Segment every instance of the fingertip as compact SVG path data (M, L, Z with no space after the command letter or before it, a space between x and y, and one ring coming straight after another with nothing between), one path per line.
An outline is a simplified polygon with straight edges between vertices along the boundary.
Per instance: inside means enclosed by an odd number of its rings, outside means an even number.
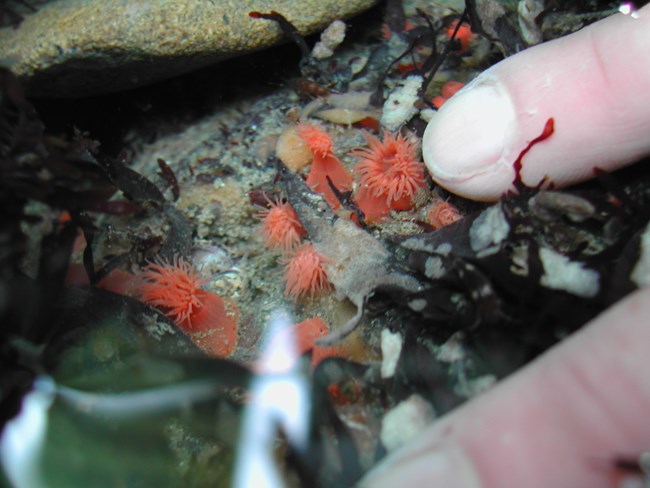
M650 340L650 333L646 318L650 312L650 287L632 294L596 318L581 330L493 388L438 420L418 437L392 454L369 473L360 485L369 487L452 486L462 487L579 486L599 487L612 486L613 460L622 453L643 452L647 450L650 429L645 421L650 391L646 373L649 363L646 346ZM612 460L612 464L594 465L593 459Z
M650 89L650 68L634 60L644 58L650 45L650 8L645 7L636 18L617 14L568 36L533 47L504 60L490 68L448 101L430 121L423 138L423 157L434 181L456 194L476 200L494 201L510 188L515 177L514 162L527 144L541 133L547 120L553 118L557 127L554 135L525 155L521 175L525 184L533 187L544 180L558 188L567 186L593 177L595 168L612 171L638 160L650 152L650 112L646 104L639 103L639 97Z
M486 72L450 99L435 115L426 128L423 138L422 147L424 161L434 181L454 193L471 199L487 201L496 200L512 181L514 174L510 161L511 156L509 150L518 132L515 108L510 95L498 79Z
M448 446L440 449L434 449L411 456L404 456L387 465L377 468L366 475L362 481L358 484L358 488L380 488L437 486L449 488L481 488L481 482L475 468L463 449L457 446Z

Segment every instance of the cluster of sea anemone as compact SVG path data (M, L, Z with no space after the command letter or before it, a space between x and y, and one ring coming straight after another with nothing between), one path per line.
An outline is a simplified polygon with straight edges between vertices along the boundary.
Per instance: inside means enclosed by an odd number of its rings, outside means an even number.
M342 192L351 192L354 203L364 214L366 221L381 221L392 211L412 210L419 192L425 188L426 181L423 164L417 159L418 145L413 139L385 131L381 139L365 132L367 147L356 149L350 154L358 160L350 173L334 153L332 139L324 129L314 124L302 122L293 128L310 157L311 167L305 181L313 190L321 194L334 210L340 209ZM147 264L141 272L134 275L117 269L97 284L112 291L136 298L165 314L202 349L213 356L229 357L235 349L238 341L237 309L233 302L203 288L205 284L190 262L177 255L170 260L156 258ZM261 224L261 232L268 246L281 254L280 262L284 265L285 296L295 301L318 296L333 289L326 270L333 260L319 252L316 246L307 240L307 232L291 204L281 199L267 199L267 207L258 213ZM438 199L426 208L426 220L436 228L459 219L459 213L446 201ZM311 319L295 326L306 337L311 349L315 337L325 334L327 327L321 319ZM87 276L81 265L72 265L67 283L87 285ZM327 355L333 351L320 351Z
M268 208L258 213L262 223L261 230L268 246L273 249L281 249L283 256L282 262L285 266L284 278L285 282L285 294L295 300L309 296L316 296L332 288L324 265L330 260L318 252L312 244L302 242L306 232L293 208L289 203L285 203L268 201Z
M365 133L367 147L357 149L350 154L359 161L350 173L334 153L333 139L322 127L307 121L287 129L283 149L290 145L291 150L285 152L294 170L303 167L292 156L309 154L311 165L305 181L314 191L321 194L334 211L341 207L340 196L352 190L356 178L356 186L352 198L355 205L363 214L366 221L381 221L392 211L412 210L421 191L425 189L426 183L424 168L418 157L418 145L416 141L401 134L395 134L385 131L381 140L370 133ZM317 251L314 245L303 241L307 233L291 205L280 200L272 201L267 198L267 208L257 214L262 222L262 234L270 248L279 249L283 255L285 286L285 294L295 300L318 295L331 289L327 273L327 265L331 260Z
M313 124L304 122L297 126L297 132L313 156L313 161L306 182L313 190L322 194L333 209L339 209L340 203L333 187L341 194L350 190L356 178L357 183L353 198L354 202L363 213L366 221L376 221L384 218L393 210L408 210L413 208L418 192L425 187L425 176L423 164L418 159L418 145L415 141L400 134L395 134L385 131L382 140L369 133L364 133L368 147L357 149L351 153L359 161L350 174L334 153L332 140L325 130Z
M424 166L417 158L418 144L401 134L384 133L382 140L368 133L364 134L368 146L351 152L358 162L350 174L334 153L332 139L322 127L302 122L294 129L312 156L311 167L305 182L315 191L321 193L333 209L340 208L339 193L351 190L356 179L356 189L353 195L354 202L368 221L379 221L387 216L392 210L401 211L413 208L418 194L425 186ZM148 264L138 276L128 275L132 290L128 293L164 313L201 348L213 356L226 357L231 355L237 344L237 310L233 303L216 294L201 288L204 284L191 264L179 256L170 260L156 259ZM290 203L277 199L273 201L267 199L267 208L257 213L262 223L261 232L268 246L281 252L284 267L285 295L295 301L320 295L332 289L326 268L331 259L321 254L307 239L307 232ZM447 202L437 201L427 209L427 218L434 227L445 225L458 218L458 214ZM324 334L327 328L322 320L311 319L295 328L307 330L302 349L313 348L313 339ZM319 351L317 358L334 352Z

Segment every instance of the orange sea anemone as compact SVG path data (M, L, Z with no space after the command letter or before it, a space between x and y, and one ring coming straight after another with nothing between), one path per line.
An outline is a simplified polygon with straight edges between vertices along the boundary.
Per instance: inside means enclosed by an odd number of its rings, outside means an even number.
M202 306L201 298L207 293L200 288L202 281L197 277L193 267L181 258L175 257L171 263L162 259L158 259L147 266L142 274L143 282L141 289L141 299L146 303L161 309L179 325L185 330L195 330L196 324L192 323L192 318Z
M447 201L441 199L437 199L430 204L426 211L426 216L428 223L437 229L451 224L463 218L457 208Z
M261 211L259 215L262 221L262 233L270 247L281 249L284 254L291 252L300 242L302 237L306 236L306 231L301 224L295 211L289 203L282 203L279 201L269 202L269 208Z
M315 250L313 244L304 244L297 248L293 255L286 262L284 277L286 283L285 290L285 294L295 300L305 296L314 296L329 290L331 287L324 264L331 261Z
M298 352L300 355L314 348L314 341L319 338L327 335L329 331L326 323L321 318L315 317L304 321L282 330L281 333L287 333L292 335L295 339Z
M351 188L353 179L337 157L332 153L332 140L325 130L315 125L303 122L298 125L296 131L310 149L314 157L306 182L315 191L322 194L332 208L337 209L340 205L327 180L328 176L335 188L340 191L346 191Z
M343 356L343 352L341 346L333 346L323 347L315 344L316 339L326 336L329 332L329 328L323 319L317 317L308 319L293 326L293 331L296 337L299 354L312 350L312 367L316 366L323 360L329 357Z
M314 155L321 157L324 157L332 153L333 143L331 138L324 129L316 125L304 122L301 122L296 128L298 134L306 144Z
M173 319L180 329L189 334L194 343L213 356L226 357L235 349L237 341L237 321L233 303L227 311L225 302L220 296L200 288L202 281L198 278L192 265L181 258L176 257L170 262L160 259L148 265L141 276L140 300L157 308Z
M355 150L352 154L361 161L354 167L354 173L359 177L359 188L355 197L355 202L369 220L380 219L388 215L390 210L407 210L413 207L415 194L425 186L425 176L423 164L417 159L417 144L407 139L399 133L395 135L385 130L383 142L373 135L366 133L365 137L369 147Z
M194 343L210 356L222 358L230 356L237 347L238 339L238 327L239 309L231 299L221 297L217 294L205 291L202 300L202 307L193 315L192 320L199 331L188 334Z

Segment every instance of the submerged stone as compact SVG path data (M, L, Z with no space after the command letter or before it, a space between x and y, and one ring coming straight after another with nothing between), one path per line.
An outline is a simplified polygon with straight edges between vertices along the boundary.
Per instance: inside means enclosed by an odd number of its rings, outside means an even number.
M26 17L19 26L0 29L0 64L12 70L20 79L29 95L53 97L77 97L117 91L143 85L207 66L221 60L261 49L278 43L284 38L276 22L250 18L249 13L253 11L267 12L278 9L304 35L324 28L333 20L353 16L374 5L378 0L296 0L279 2L268 0L156 0L127 2L116 0L59 0L40 7L38 11Z

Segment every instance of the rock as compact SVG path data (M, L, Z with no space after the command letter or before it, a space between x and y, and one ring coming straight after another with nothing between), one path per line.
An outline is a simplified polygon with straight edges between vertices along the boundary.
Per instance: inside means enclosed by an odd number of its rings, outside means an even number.
M305 35L324 28L334 19L350 17L372 6L378 0L295 0L280 2L269 0L134 0L127 2L120 0L60 0L43 5L37 12L27 16L18 28L8 27L0 30L0 64L9 68L19 77L29 96L77 97L123 90L167 78L209 65L221 60L277 44L284 38L276 22L248 17L251 11L268 12L275 9L289 20Z

